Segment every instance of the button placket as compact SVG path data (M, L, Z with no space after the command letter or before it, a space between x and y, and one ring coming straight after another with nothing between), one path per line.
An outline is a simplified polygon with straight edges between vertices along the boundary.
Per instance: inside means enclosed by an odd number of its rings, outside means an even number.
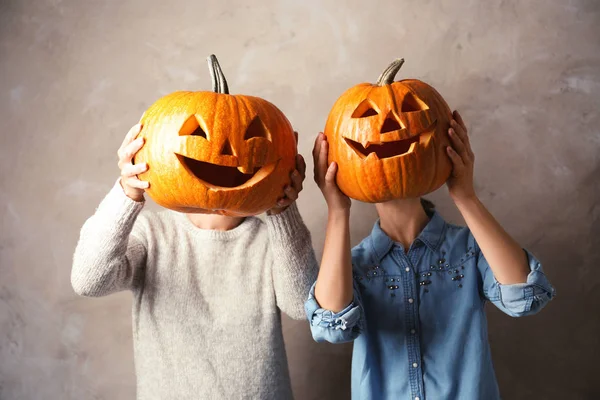
M419 318L417 299L419 274L416 266L418 261L425 251L426 246L419 246L410 249L408 253L400 255L401 262L405 267L406 274L403 274L403 281L405 308L405 322L407 339L409 370L409 377L411 392L413 398L421 396L423 388L423 381L421 364L420 337L416 335ZM415 274L413 272L411 267L415 268Z

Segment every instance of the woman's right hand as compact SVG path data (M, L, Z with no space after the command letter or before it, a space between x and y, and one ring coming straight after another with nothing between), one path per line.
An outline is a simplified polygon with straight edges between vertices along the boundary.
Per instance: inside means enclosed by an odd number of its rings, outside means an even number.
M149 188L149 183L141 180L136 176L148 170L148 165L145 163L133 164L132 161L136 153L141 149L144 144L143 138L136 138L141 130L141 124L136 124L130 129L118 151L118 165L121 171L121 176L120 183L126 195L133 200L139 202L144 201L144 191Z
M351 205L351 200L339 188L336 182L337 164L334 162L328 165L328 146L327 137L321 132L316 138L313 150L314 170L314 179L324 195L326 202L330 211L341 210L349 210Z

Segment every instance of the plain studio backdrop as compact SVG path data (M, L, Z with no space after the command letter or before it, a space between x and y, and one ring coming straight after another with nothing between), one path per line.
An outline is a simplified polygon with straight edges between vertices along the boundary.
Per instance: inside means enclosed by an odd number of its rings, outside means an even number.
M600 272L600 131L600 1L592 0L325 1L321 0L209 1L0 0L0 400L74 399L130 400L135 394L131 324L131 295L126 292L98 299L78 298L70 287L71 260L80 228L118 177L116 151L127 131L154 100L175 90L211 90L206 57L214 52L219 58L233 94L259 95L279 106L300 133L299 150L307 159L309 172L298 203L320 259L327 208L312 178L311 146L335 99L346 89L361 82L374 82L390 61L399 56L407 60L398 78L419 78L435 86L452 106L464 114L476 156L475 176L478 195L512 235L541 259L558 295L540 315L514 320L488 305L490 339L503 399L600 399L598 380ZM314 344L306 321L291 321L285 317L284 330L296 399L349 399L351 345ZM368 234L377 216L372 205L354 203L352 211L352 244ZM448 221L463 223L444 187L430 196ZM227 285L240 285L233 275Z

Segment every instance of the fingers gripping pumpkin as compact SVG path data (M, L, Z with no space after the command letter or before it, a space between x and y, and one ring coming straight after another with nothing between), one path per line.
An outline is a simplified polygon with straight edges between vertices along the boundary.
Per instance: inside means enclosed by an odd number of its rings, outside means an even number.
M273 207L282 195L283 189L290 181L289 175L295 169L296 142L291 124L277 107L265 100L255 97L229 94L227 83L215 56L209 56L209 63L213 84L213 92L175 92L160 99L145 112L141 120L142 128L140 135L145 139L145 144L135 157L135 162L146 162L149 168L139 179L150 181L150 188L146 191L155 202L164 207L183 212L211 212L226 215L242 216L259 214Z
M419 80L410 79L392 82L404 61L398 58L381 75L375 85L368 83L359 84L346 91L335 103L329 115L324 132L330 144L329 161L338 163L337 183L340 189L351 198L366 202L382 202L397 198L418 197L437 189L446 181L451 172L451 163L444 149L450 144L447 134L452 116L450 109L442 97L434 88Z

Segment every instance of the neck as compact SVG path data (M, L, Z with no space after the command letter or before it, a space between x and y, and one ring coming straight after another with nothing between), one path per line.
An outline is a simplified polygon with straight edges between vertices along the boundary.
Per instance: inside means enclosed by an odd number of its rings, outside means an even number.
M227 231L235 228L243 222L245 218L243 217L233 217L214 214L188 213L187 216L192 223L197 227L201 229L208 230Z
M404 249L407 250L429 221L429 217L425 212L422 206L419 198L410 198L406 199L397 199L382 203L377 203L376 207L380 220L380 227L392 240L403 245Z

